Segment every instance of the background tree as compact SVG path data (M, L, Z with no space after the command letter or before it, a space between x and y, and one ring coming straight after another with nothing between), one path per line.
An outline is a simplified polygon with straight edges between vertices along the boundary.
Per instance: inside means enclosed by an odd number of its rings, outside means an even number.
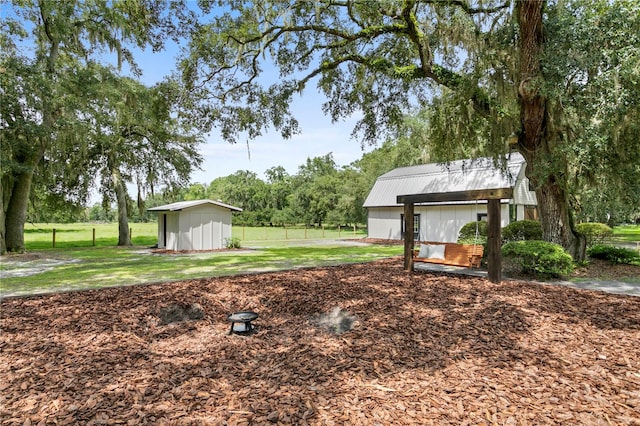
M578 138L565 127L572 119L561 100L575 86L588 87L595 93L606 93L614 84L600 78L601 87L585 74L572 74L570 69L552 69L554 62L578 52L562 42L563 34L553 24L569 15L582 22L590 16L616 15L594 27L583 26L587 39L598 40L598 34L619 33L617 45L608 44L612 51L631 53L628 64L637 63L633 34L639 33L637 3L623 0L570 1L558 3L540 0L467 2L406 0L399 2L373 1L336 2L273 1L268 8L257 2L219 16L193 34L189 54L182 62L183 77L192 90L207 90L211 95L198 112L220 124L223 136L233 140L243 133L253 138L272 125L286 137L299 129L288 108L295 93L303 92L308 83L317 78L318 88L328 97L323 110L335 120L360 110L363 117L353 131L367 141L375 141L398 128L404 114L419 106L431 106L434 130L429 137L439 147L461 145L457 152L488 153L497 157L505 152L504 141L512 132L518 136L517 148L528 161L527 175L536 189L545 240L562 244L577 260L584 256L585 241L575 232L570 201L573 188L570 182L575 167L567 153ZM261 80L262 62L272 61L281 72L277 82L270 85ZM617 114L607 127L628 129L633 126ZM601 75L608 60L605 54L591 68ZM588 139L583 139L587 152L595 148ZM584 115L589 116L587 105L577 105ZM634 75L628 81L616 80L634 87ZM589 101L599 103L597 96ZM634 168L627 177L637 172Z
M100 189L106 204L115 199L118 213L119 232L118 245L131 245L128 222L131 200L129 196L127 186L134 183L138 190L138 207L140 211L144 210L142 193L152 193L161 185L169 190L187 185L191 172L200 166L202 158L197 149L202 140L187 121L180 119L176 106L179 102L179 94L169 81L150 88L130 78L116 76L107 68L99 68L100 72L95 74L94 92L87 94L92 104L92 114L93 132L86 136L90 144L87 155L89 163L85 170L96 171L102 176Z
M336 205L338 196L337 189L339 185L336 164L331 153L321 157L308 158L305 164L299 166L298 172L292 179L292 191L289 197L289 205L295 217L303 220L304 225L323 224L329 211Z
M257 173L246 170L240 171L226 177L218 178L211 182L208 188L208 198L226 203L242 208L243 212L237 214L233 217L237 218L236 223L242 225L255 225L261 223L268 223L270 220L270 215L267 208L269 195L267 186L265 182L258 178Z
M128 46L160 48L165 37L175 32L177 28L171 25L172 21L185 16L183 4L146 1L109 3L104 2L21 0L13 0L1 22L2 28L0 40L2 79L11 85L2 85L3 112L0 125L4 166L1 181L2 205L0 211L0 252L24 250L23 230L34 175L42 159L48 151L63 150L73 133L73 121L78 117L74 109L78 94L82 95L82 87L71 87L77 73L86 64L104 54L104 48L116 53L118 65L125 62L138 71Z

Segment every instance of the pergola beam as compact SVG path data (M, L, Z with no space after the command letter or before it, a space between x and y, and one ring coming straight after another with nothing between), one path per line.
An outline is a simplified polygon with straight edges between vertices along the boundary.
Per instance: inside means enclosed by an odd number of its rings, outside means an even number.
M397 203L401 204L410 203L419 204L417 203L446 202L471 201L478 200L503 199L511 199L513 195L513 188L499 188L497 189L487 189L451 192L429 193L406 195L401 195L397 196Z

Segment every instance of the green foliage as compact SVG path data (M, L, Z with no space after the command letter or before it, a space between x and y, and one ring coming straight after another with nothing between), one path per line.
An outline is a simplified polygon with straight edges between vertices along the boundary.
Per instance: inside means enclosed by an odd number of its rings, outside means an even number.
M596 223L587 222L576 225L576 231L586 236L587 247L591 247L595 244L601 244L604 240L613 236L613 229L605 224L601 223Z
M509 224L502 229L502 238L503 242L527 240L542 240L542 227L540 222L528 220L523 220L521 221L516 221Z
M241 242L240 238L235 237L231 237L229 238L225 238L225 247L228 249L236 249L241 248Z
M198 26L181 58L180 71L185 83L194 90L193 114L221 127L223 138L233 141L258 136L272 126L286 138L300 130L290 108L293 99L314 83L327 98L322 110L335 121L358 114L361 118L352 132L364 142L378 142L407 130L434 161L491 155L497 158L506 151L505 142L510 133L518 136L517 148L529 161L527 173L538 191L542 222L559 222L559 226L546 226L545 238L565 244L577 254L579 245L571 228L573 210L581 214L590 206L599 206L598 217L613 204L621 215L640 202L640 152L637 148L640 118L640 82L637 65L640 60L640 16L636 0L571 0L550 2L449 1L271 2L267 8L257 1L244 2L241 10L223 14L208 4L206 25ZM405 111L419 111L422 127L406 120ZM590 203L589 188L598 188L604 203ZM274 77L263 71L267 62L279 70ZM409 159L425 158L414 154Z
M488 221L478 221L476 222L470 222L466 224L460 229L457 242L463 244L486 244L487 238L487 233ZM477 231L477 237L476 234L476 229Z
M524 241L512 241L503 245L502 250L502 256L518 268L520 273L527 275L537 276L543 278L568 276L572 271L574 266L572 258L560 245L538 240L528 240Z
M640 253L634 250L610 245L596 244L587 250L588 255L593 258L605 260L615 264L633 264L640 265Z

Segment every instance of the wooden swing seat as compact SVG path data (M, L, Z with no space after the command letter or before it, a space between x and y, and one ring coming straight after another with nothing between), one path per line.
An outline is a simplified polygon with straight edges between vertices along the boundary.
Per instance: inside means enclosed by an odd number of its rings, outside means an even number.
M480 267L484 249L483 245L448 243L435 242L433 243L424 243L422 244L437 245L445 245L444 255L444 259L436 258L430 258L418 257L419 252L419 248L414 250L413 255L413 262L421 262L466 267Z

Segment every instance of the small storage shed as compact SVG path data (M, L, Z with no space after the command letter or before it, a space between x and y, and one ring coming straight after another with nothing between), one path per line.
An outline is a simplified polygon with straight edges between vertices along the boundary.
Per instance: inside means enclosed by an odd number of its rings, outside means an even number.
M396 240L402 239L404 234L404 206L397 201L398 196L413 194L442 193L454 193L464 191L475 191L496 188L513 188L513 198L501 200L501 227L505 226L511 221L527 219L537 219L537 203L535 192L530 190L528 180L525 175L526 162L519 153L511 153L506 161L504 170L496 166L491 158L453 161L447 164L434 163L394 169L378 178L364 203L368 213L368 237L373 238ZM457 242L459 230L467 223L485 219L487 215L487 200L476 201L432 202L416 203L414 213L414 239L422 241Z
M218 201L206 200L195 200L193 201L185 201L149 208L148 211L158 212L158 248L177 251L198 250L211 250L224 248L226 239L232 237L232 211L242 211L242 209Z

